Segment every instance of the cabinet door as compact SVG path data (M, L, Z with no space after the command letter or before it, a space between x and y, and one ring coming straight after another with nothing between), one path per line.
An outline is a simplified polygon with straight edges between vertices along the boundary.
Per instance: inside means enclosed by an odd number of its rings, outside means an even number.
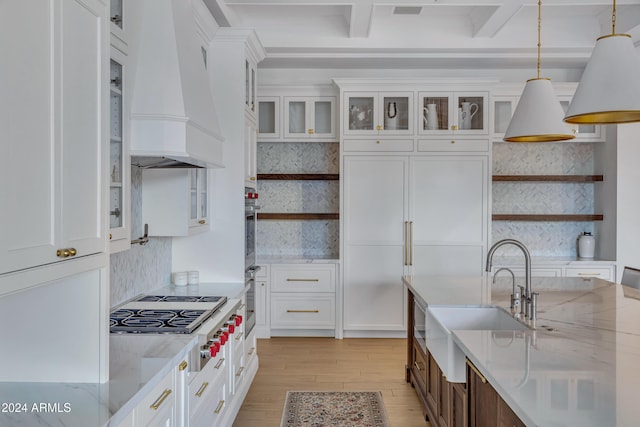
M4 183L0 195L3 201L0 220L5 226L0 239L0 273L8 272L67 259L57 255L57 249L73 249L77 257L105 251L105 181L106 119L108 60L106 8L101 2L88 0L50 3L34 1L16 2L3 2L0 15L0 44L5 62L0 75L8 83L4 85L0 114L0 122L6 143L2 145L0 175Z
M488 232L488 156L429 156L412 158L411 163L409 202L411 225L411 243L412 263L416 274L478 274L482 272L482 260Z
M336 136L336 112L336 97L314 97L309 100L310 109L309 110L309 120L312 125L310 128L313 132L309 136L313 138L325 138L334 139Z
M124 77L126 70L126 56L112 46L111 50L110 73L110 128L109 133L110 137L109 174L109 205L108 209L110 250L111 253L129 249L130 245L130 208L129 204L130 198L130 161L128 143L128 122L123 119L129 116L125 94L126 90Z
M413 134L413 98L413 94L404 92L382 92L379 96L379 100L377 126L381 134L391 134L395 135L402 134Z
M450 427L467 427L467 407L466 388L466 384L453 383L451 386L451 412Z
M467 387L468 409L468 427L498 426L497 408L499 396L485 378L478 374L475 369L471 368L470 362L467 362Z
M488 92L419 92L419 115L421 122L418 127L420 134L430 134L434 135L443 134L488 134Z
M257 89L257 66L251 59L247 58L245 60L245 111L250 114L251 117L255 117L256 113Z
M244 151L245 163L244 167L245 175L245 186L255 188L257 180L257 136L258 132L254 125L246 121L245 126L245 134L244 138L245 146L245 153Z
M258 135L260 139L265 139L280 138L280 97L258 97Z
M345 92L343 103L343 120L344 126L343 133L346 135L368 135L377 134L379 131L377 119L378 94L365 92Z
M491 110L493 119L491 136L495 140L502 141L518 103L519 99L519 95L500 95L498 96L493 96L491 106Z
M588 124L567 124L570 131L576 135L574 142L601 142L606 140L605 132L605 127L600 125ZM561 95L557 97L560 99L560 104L565 112L567 111L571 101L572 96Z
M345 156L343 172L343 201L344 249L344 321L346 330L406 330L406 294L399 278L405 272L406 254L406 220L408 159L404 157Z

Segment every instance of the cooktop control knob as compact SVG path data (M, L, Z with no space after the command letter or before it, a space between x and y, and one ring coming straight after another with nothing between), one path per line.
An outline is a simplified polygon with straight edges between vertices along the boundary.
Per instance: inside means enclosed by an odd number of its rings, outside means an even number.
M235 318L235 324L236 326L240 326L242 323L243 319L242 315L236 315Z

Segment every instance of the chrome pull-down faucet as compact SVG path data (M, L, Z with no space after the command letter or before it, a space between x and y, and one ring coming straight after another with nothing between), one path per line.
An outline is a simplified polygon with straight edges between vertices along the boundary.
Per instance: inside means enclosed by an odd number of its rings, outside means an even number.
M524 307L524 314L526 319L535 319L537 315L533 312L537 307L532 307L534 298L532 298L531 283L531 257L529 252L525 245L519 241L514 239L503 239L492 245L487 254L486 271L490 273L492 265L492 259L495 252L499 247L509 244L516 246L523 252L525 259L525 292L523 296L525 302Z

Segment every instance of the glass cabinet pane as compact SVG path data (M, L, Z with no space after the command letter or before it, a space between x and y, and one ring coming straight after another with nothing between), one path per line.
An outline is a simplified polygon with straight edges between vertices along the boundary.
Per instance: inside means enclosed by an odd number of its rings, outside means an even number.
M251 92L250 83L250 68L249 61L245 59L245 105L249 107L250 99L250 90Z
M507 129L514 111L514 106L512 100L507 100L503 101L494 101L494 133L500 134L504 134Z
M259 120L259 133L272 134L276 132L276 105L275 101L260 101L259 104L258 118Z
M383 99L383 126L384 130L409 130L409 101L408 97L389 97L385 96Z
M200 207L199 214L199 218L207 218L208 209L207 208L207 169L197 169L198 177L200 195L200 199L199 201Z
M197 174L197 169L191 169L190 172L190 219L196 219L198 212L198 197Z
M289 123L288 130L289 134L302 134L306 133L306 128L305 124L306 118L306 105L305 101L290 101L288 105L288 115Z
M449 96L426 96L423 98L422 113L422 122L421 126L423 130L449 130Z
M457 107L458 111L458 129L465 130L482 130L484 126L484 116L485 112L483 110L484 98L479 96L460 96L458 99L458 103Z
M110 12L111 20L114 24L120 28L123 28L122 20L122 14L123 10L122 5L122 0L110 0Z
M314 101L314 128L316 133L325 134L333 132L332 125L332 103L329 101Z
M349 97L349 121L348 130L374 130L374 97Z
M123 147L122 134L123 116L122 93L122 65L112 59L110 62L110 123L109 127L110 131L110 167L109 171L110 175L110 195L109 208L110 228L119 228L123 226L123 184L122 180L123 166Z
M256 95L256 84L257 86L256 77L256 69L253 67L251 67L251 94L250 105L251 111L255 111Z

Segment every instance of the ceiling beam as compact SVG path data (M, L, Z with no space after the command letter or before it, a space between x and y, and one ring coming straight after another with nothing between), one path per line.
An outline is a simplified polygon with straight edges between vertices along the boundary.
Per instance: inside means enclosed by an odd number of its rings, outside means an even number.
M374 10L373 0L361 0L357 2L354 2L351 6L351 12L349 22L349 38L367 38L370 34L373 15L373 8Z
M472 37L486 37L490 38L496 35L501 28L517 13L522 9L523 5L521 1L509 0L496 8L492 13L482 16L480 11L484 11L486 14L487 9L478 8L478 12L474 13L471 18L473 25Z

